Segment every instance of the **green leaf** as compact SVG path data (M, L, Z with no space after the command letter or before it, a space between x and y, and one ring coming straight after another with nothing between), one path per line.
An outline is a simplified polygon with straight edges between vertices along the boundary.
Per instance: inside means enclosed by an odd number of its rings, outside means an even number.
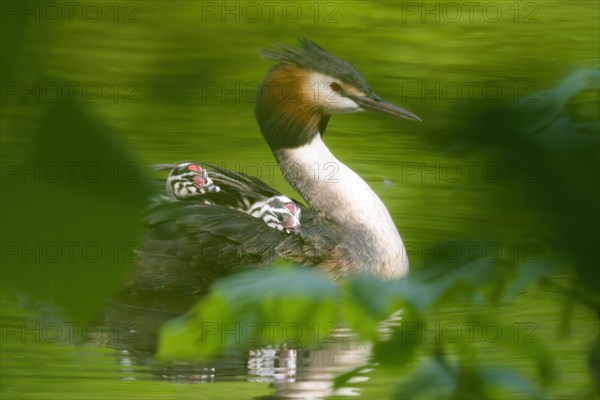
M24 141L28 146L16 150L9 160L3 160L3 184L1 190L1 232L3 249L2 286L13 291L26 294L34 301L59 305L72 317L87 321L118 286L123 276L134 264L133 251L141 231L140 214L151 192L138 164L113 140L114 132L75 104L65 101L53 105L42 119L35 121L40 126L32 133L23 133Z
M512 370L504 368L486 368L479 371L485 384L496 389L505 394L513 393L517 393L521 395L525 395L530 399L542 399L544 396L540 389L530 382L520 374Z
M244 273L224 279L216 283L211 293L199 302L187 316L169 322L162 329L160 338L159 357L168 358L206 359L217 355L225 351L253 346L283 343L311 346L327 340L338 327L338 312L339 290L329 279L309 269L289 268L284 267L267 270L257 270Z
M428 360L427 362L423 362L417 370L409 376L398 383L394 392L394 399L404 399L408 400L412 399L433 398L439 399L450 398L451 394L455 391L457 384L456 372L452 369L450 369L438 362Z
M402 367L409 363L413 358L422 342L421 330L422 324L413 322L407 325L400 321L400 326L395 329L390 339L377 341L374 346L373 353L373 360L386 366Z

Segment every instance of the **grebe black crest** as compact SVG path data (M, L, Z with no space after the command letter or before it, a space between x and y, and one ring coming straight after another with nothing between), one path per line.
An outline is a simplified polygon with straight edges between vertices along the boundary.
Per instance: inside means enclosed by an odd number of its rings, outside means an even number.
M279 259L315 268L335 278L345 275L374 275L383 279L396 279L405 276L408 271L408 262L402 240L386 207L369 185L347 166L338 160L324 143L322 136L333 115L372 111L398 118L419 121L416 115L377 96L354 66L332 55L313 42L301 39L299 47L278 46L262 51L264 57L277 62L268 72L262 83L255 106L255 116L262 134L279 165L285 178L304 199L307 206L284 195L256 177L210 165L187 163L173 166L167 182L168 200L156 202L147 212L146 235L138 253L141 266L133 284L198 292L207 283L237 266L268 265ZM299 94L291 100L286 91L292 84ZM334 168L335 180L324 180Z

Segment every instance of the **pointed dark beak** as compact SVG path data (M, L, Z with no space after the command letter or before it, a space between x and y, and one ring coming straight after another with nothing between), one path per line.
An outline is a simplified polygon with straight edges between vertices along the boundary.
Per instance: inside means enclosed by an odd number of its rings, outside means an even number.
M405 109L387 101L376 95L373 94L368 96L351 96L349 97L364 109L364 110L376 112L392 116L398 118L416 121L422 121L419 117L413 113Z

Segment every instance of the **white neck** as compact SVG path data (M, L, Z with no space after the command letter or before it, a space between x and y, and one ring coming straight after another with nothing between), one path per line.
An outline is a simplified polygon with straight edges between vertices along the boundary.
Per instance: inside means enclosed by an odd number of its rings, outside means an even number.
M277 150L275 154L286 178L303 197L314 211L352 234L345 245L362 248L355 251L361 255L364 270L377 269L377 275L389 278L399 278L408 272L408 262L403 243L392 219L384 204L366 182L348 167L335 158L322 140L321 135L317 134L310 143L300 147Z

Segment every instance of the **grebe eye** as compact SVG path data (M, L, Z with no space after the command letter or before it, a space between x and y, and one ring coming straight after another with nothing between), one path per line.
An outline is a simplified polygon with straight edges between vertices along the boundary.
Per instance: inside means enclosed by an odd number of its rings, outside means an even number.
M296 210L296 205L293 203L288 203L284 204L284 206L291 214L295 214Z
M199 166L195 164L192 164L188 166L188 170L199 173L203 172L202 171L202 170Z
M206 183L205 182L203 178L199 176L195 176L193 179L195 184L198 186L202 186Z
M334 82L333 81L330 85L330 87L333 91L337 92L341 91L341 87L338 83Z

